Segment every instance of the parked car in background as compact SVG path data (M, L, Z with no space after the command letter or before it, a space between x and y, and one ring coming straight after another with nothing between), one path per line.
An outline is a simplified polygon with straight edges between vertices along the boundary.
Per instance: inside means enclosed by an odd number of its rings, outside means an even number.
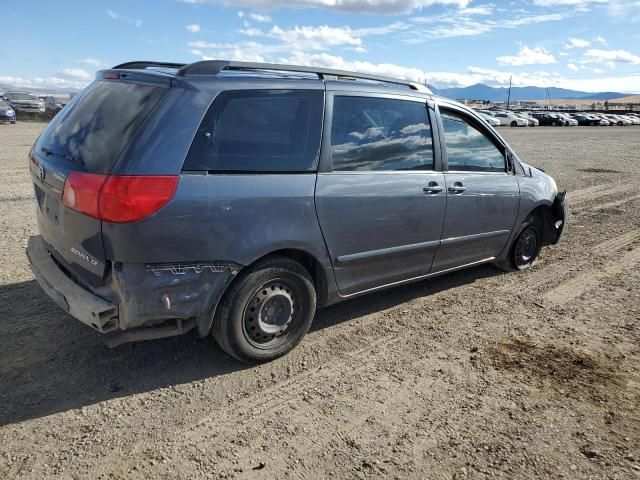
M605 114L605 116L614 121L616 125L621 126L629 126L633 124L630 120L623 117L619 115L611 114Z
M578 125L578 121L573 118L569 115L565 113L557 113L556 115L561 118L564 122L564 126L576 126Z
M44 103L45 105L45 113L48 119L52 119L66 104L70 102L71 99L67 96L60 96L50 95L45 97Z
M300 342L312 324L317 307L481 264L519 271L533 265L543 246L557 243L563 231L566 210L565 197L551 176L521 161L507 142L468 107L433 94L425 86L398 79L309 67L222 61L202 61L187 65L134 62L102 71L83 93L52 120L31 149L29 163L40 236L29 238L27 253L34 275L46 294L78 320L109 337L109 344L179 335L195 329L201 337L212 335L224 351L243 362L264 362L286 354Z
M545 126L560 126L564 125L564 121L554 113L542 112L535 112L531 115L538 120L540 125Z
M5 92L3 97L11 106L16 113L16 117L25 116L29 116L33 117L43 115L45 112L44 102L40 100L32 93L19 91L11 91L9 92Z
M516 112L515 115L528 121L530 127L540 126L539 125L539 121L535 118L530 115L526 112Z
M495 111L493 116L500 121L500 125L504 126L519 127L527 127L529 124L528 120L520 117L511 112Z
M609 125L608 121L603 120L596 117L585 114L579 113L577 114L571 114L572 118L576 120L580 126L588 126L605 125Z
M608 118L605 114L597 113L590 114L597 118L598 118L604 122L606 122L607 125L612 126L617 124L617 122L612 119Z
M632 115L627 114L625 115L619 115L624 119L626 119L632 122L633 125L640 125L640 118L638 118Z
M495 127L500 125L500 121L494 117L494 116L482 111L477 111L478 115L482 117L485 120L492 126Z
M15 112L9 103L4 100L0 100L0 122L7 122L12 124L16 124L16 116Z

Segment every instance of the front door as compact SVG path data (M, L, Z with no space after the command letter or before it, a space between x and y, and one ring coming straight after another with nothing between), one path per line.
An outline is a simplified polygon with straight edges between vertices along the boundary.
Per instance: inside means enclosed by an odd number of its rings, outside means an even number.
M428 274L440 240L446 201L444 175L437 170L439 155L435 154L428 107L424 98L366 95L336 92L328 95L327 112L331 112L326 121L323 159L326 168L318 174L316 189L316 208L320 224L332 261L339 291L343 296Z
M446 216L443 228L441 244L434 261L433 270L438 271L487 260L498 257L506 246L515 222L519 206L519 188L516 178L507 167L505 159L505 146L476 119L460 110L441 107L440 112L444 134L445 179L447 190Z

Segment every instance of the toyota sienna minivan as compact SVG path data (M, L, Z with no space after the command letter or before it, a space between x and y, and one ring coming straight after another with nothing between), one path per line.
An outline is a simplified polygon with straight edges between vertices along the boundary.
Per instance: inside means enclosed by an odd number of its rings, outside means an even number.
M482 117L458 103L433 95L426 87L399 79L319 68L224 61L203 61L190 64L131 62L98 72L95 81L61 110L36 141L29 155L40 235L29 239L28 255L34 275L46 293L69 314L106 336L107 345L173 336L195 329L203 337L211 333L224 351L243 362L264 362L289 352L306 334L319 306L484 263L518 271L532 265L543 246L559 242L566 213L565 198L549 175L520 161L506 142Z

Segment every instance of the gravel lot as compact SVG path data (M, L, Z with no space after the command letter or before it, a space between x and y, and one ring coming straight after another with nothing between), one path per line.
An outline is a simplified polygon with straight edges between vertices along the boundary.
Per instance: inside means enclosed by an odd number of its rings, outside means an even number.
M0 438L0 478L186 478L486 478L640 478L640 158L640 127L594 127L506 129L501 130L523 159L548 171L569 194L573 217L561 244L545 249L537 266L527 272L504 274L485 266L350 301L321 311L305 341L289 356L259 367L246 367L225 356L211 339L198 339L196 335L129 345L111 351L102 344L99 335L67 315L44 295L29 272L24 251L28 236L36 233L32 192L26 168L27 152L44 125L39 123L0 124L0 228Z

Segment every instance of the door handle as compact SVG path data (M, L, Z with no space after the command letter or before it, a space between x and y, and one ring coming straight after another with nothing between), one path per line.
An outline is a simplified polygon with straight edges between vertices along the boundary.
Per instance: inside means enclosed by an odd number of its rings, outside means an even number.
M457 194L463 193L466 189L461 182L455 182L453 186L449 186L448 188L448 192L450 193Z
M423 192L426 194L435 194L439 193L443 191L443 187L439 186L437 182L433 181L429 182L427 186L423 188Z

